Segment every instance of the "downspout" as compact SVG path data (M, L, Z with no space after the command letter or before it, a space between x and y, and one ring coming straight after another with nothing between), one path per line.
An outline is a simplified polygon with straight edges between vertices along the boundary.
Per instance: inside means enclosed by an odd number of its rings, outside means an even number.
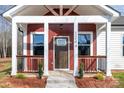
M22 28L18 27L18 31L22 33L22 37L23 35L24 37L24 31L20 29ZM22 38L22 50L21 48L22 52L22 56L23 55L23 36Z

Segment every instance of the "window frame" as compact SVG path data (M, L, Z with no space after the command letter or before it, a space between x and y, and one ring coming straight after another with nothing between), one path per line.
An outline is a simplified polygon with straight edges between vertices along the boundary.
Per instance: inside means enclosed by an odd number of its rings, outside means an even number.
M93 32L91 31L80 31L79 30L78 35L81 34L90 34L91 35L90 46L90 55L89 56L92 56L93 54ZM85 56L85 55L77 55L80 56ZM78 45L79 47L79 44ZM89 44L88 43L88 45L89 45ZM78 52L79 52L79 51L78 50ZM87 56L89 55L86 55Z
M30 41L31 39L30 46L30 55L34 56L38 56L33 54L35 53L34 52L33 47L34 47L33 42L33 35L36 34L44 35L44 32L40 32L34 31L36 32L31 32ZM44 55L40 55L42 56L44 56ZM45 46L44 44L43 46ZM38 57L39 56L40 56L39 54Z

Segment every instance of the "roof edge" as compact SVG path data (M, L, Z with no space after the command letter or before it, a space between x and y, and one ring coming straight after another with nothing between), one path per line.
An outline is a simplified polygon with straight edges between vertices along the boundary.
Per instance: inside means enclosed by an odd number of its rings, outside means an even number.
M11 18L12 20L12 15L18 12L23 8L26 6L24 5L19 5L17 6L16 6L12 8L4 13L3 12L3 17L4 17L10 20Z
M110 8L118 13L119 13L120 16L121 14L121 12L120 12L108 5L105 5Z
M112 8L109 7L105 5L99 5L96 7L98 7L104 11L106 11L111 15L114 17L116 17L120 16L120 13L116 11Z

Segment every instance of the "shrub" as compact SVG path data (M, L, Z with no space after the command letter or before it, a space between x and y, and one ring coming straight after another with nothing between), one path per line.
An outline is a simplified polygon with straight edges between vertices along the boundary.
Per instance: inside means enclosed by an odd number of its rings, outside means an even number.
M23 74L19 73L16 75L16 78L21 79L25 79L27 77Z
M100 80L104 80L104 74L102 73L98 73L93 77L96 79Z
M43 67L41 63L39 64L38 73L39 79L41 79L43 75Z
M82 78L84 74L84 70L83 72L84 67L82 66L84 66L83 63L80 63L79 72L78 71L79 77L80 78Z

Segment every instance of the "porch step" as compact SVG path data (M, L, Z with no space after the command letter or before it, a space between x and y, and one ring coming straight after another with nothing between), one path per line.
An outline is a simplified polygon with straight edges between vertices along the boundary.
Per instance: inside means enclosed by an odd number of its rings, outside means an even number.
M48 78L47 83L66 83L64 82L69 83L75 83L74 80L72 80L62 77L52 77L53 78ZM55 80L54 78L55 78L57 79Z
M59 84L55 83L57 84L52 85L54 84L50 84L45 87L47 88L77 88L77 86L73 84L67 83L61 83Z
M75 80L72 74L68 72L64 71L51 71L53 72L48 72L50 73L48 77L47 82L46 88L76 88L77 87L75 83Z

